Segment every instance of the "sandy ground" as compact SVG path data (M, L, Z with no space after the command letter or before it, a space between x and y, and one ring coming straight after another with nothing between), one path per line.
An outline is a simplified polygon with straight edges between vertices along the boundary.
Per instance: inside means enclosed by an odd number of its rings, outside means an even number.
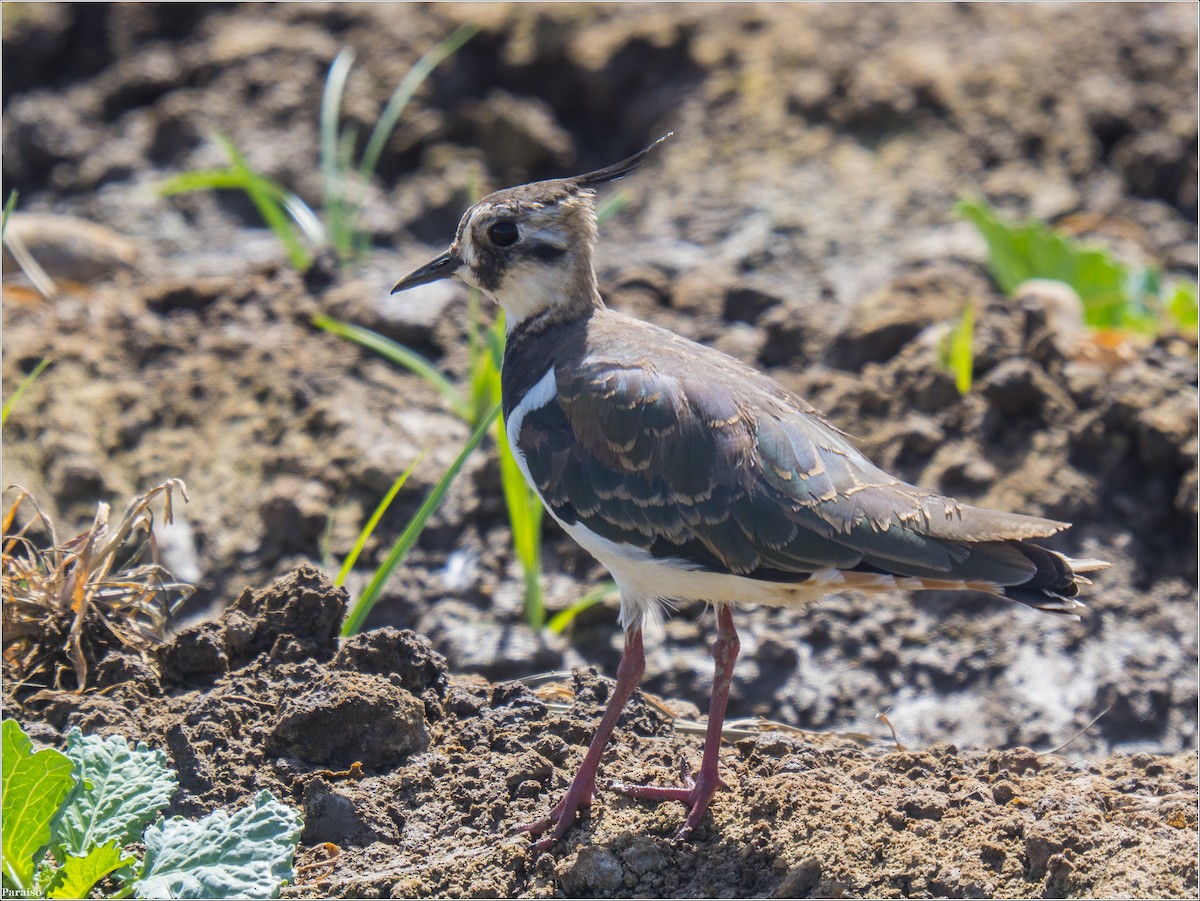
M958 196L983 195L1009 215L1047 218L1176 276L1196 278L1196 26L1190 6L680 6L4 6L4 194L19 189L21 213L67 215L108 229L34 233L61 293L44 301L4 264L4 396L47 353L55 362L22 399L3 430L4 480L31 489L64 533L172 475L184 478L191 496L164 560L200 588L170 641L148 662L115 651L96 663L93 692L5 690L5 711L51 745L72 725L144 739L169 753L183 780L171 812L196 815L270 787L306 813L296 897L563 896L1196 896L1196 341L1168 335L1117 362L1048 330L1045 306L1003 299L986 274L981 241L952 211ZM631 801L609 792L553 854L532 855L511 828L545 811L580 761L620 655L614 608L594 607L565 638L520 623L520 590L491 451L475 457L361 635L341 646L335 636L346 596L327 582L394 476L429 451L347 583L360 587L468 434L425 383L310 325L317 311L364 324L419 349L456 379L465 369L466 296L452 285L399 301L386 289L448 241L472 190L585 170L625 156L671 128L677 134L625 189L631 202L603 228L599 267L608 302L751 362L812 401L897 475L966 501L1074 521L1055 548L1108 561L1077 624L972 595L834 595L814 610L739 612L743 645L729 714L778 720L792 729L731 734L722 759L729 785L690 842L672 841L683 808ZM321 208L316 122L324 73L341 46L357 49L344 112L365 134L394 86L425 49L467 20L483 29L420 90L385 153L364 212L374 247L362 264L295 272L242 195L226 192L161 198L152 187L179 171L225 164L212 134L227 133L253 165ZM684 607L648 644L647 688L688 719L704 708L711 679L711 614ZM638 696L601 767L605 779L669 781L701 743ZM977 304L975 390L962 398L936 362L936 337L968 298ZM563 536L546 526L547 601L561 609L605 575ZM550 692L511 680L578 666ZM875 715L887 710L903 751Z

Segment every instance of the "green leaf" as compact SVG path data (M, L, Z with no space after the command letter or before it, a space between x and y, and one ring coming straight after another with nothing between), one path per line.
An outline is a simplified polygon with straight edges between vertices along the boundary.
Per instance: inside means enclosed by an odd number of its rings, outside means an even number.
M1175 283L1172 287L1165 303L1165 310L1171 321L1181 333L1195 333L1200 323L1197 284L1182 281Z
M48 887L47 897L53 899L86 899L99 881L125 866L136 862L134 857L125 857L119 843L115 841L95 847L84 857L68 855L62 867L54 875Z
M360 176L364 182L371 178L386 144L400 116L416 91L436 67L458 50L480 30L476 24L468 23L461 26L448 37L432 48L411 68L395 89L374 128L364 151L359 170Z
M32 743L15 720L5 719L2 726L2 750L3 878L8 887L24 892L32 891L35 868L51 840L51 823L57 811L77 784L72 774L72 763L64 754L50 748L32 752Z
M322 175L325 210L330 229L330 235L333 245L341 250L346 244L348 227L345 209L346 173L339 165L340 138L338 125L342 98L355 55L351 48L347 47L341 50L331 65L323 91L319 117L320 167Z
M422 453L395 481L370 518L363 527L354 546L345 559L334 584L341 586L352 569L367 541L373 532L379 521L390 506L396 495L426 454Z
M139 742L133 750L122 736L113 736L107 739L93 735L84 737L78 728L72 728L68 734L66 754L75 765L83 787L63 809L53 824L54 842L68 854L81 855L100 845L115 841L121 845L140 840L142 831L168 804L178 785L177 776L168 768L166 755Z
M51 357L44 357L26 377L19 384L8 401L5 402L0 410L0 425L6 422L12 409L20 397L33 383L48 366L51 362Z
M146 853L144 863L134 887L135 893L141 898L275 898L284 884L294 876L293 857L303 824L298 812L276 800L268 791L262 791L249 806L230 814L218 810L196 823L177 817L151 825L145 832Z
M970 392L973 376L973 356L974 304L968 301L964 308L961 318L953 327L946 338L943 367L954 376L957 389L962 396Z
M292 219L311 242L322 243L326 237L315 214L300 198L271 179L252 170L233 143L218 133L214 138L224 149L232 164L229 168L216 170L200 170L182 173L158 185L156 190L160 195L167 196L204 190L241 190L251 199L263 220L284 245L293 266L301 270L306 269L312 258L299 240L288 217Z
M11 215L16 206L18 199L18 193L15 189L10 192L9 197L4 206L2 217L0 217L0 241L2 241L6 231L8 222Z
M281 187L252 170L232 141L219 133L215 137L231 160L232 167L244 180L242 187L253 203L266 224L276 235L284 245L293 267L300 271L306 269L311 261L311 256L301 244L291 225L284 204L280 201Z
M589 591L570 606L556 614L547 625L548 630L560 635L581 613L610 597L617 595L616 585L612 582L606 582Z
M1011 296L1021 283L1031 278L1052 279L1066 283L1076 291L1084 304L1084 321L1091 329L1109 329L1154 335L1175 319L1171 311L1172 297L1162 302L1160 276L1156 269L1125 265L1104 249L1083 247L1040 222L1011 225L1000 220L989 207L976 201L963 200L955 207L959 213L974 224L989 245L989 270L1002 290ZM1185 300L1183 315L1187 321Z
M539 630L545 623L545 612L540 579L542 505L538 497L529 487L517 463L504 428L500 425L497 430L497 440L502 487L510 523L514 548L523 572L525 583L524 609L527 625Z
M625 189L620 189L608 197L597 209L595 214L597 227L602 226L606 220L620 212L632 200L629 194Z
M388 579L414 545L430 518L440 505L446 493L469 456L479 445L488 432L499 413L500 408L497 404L479 425L455 460L427 497L390 550L387 556L347 615L342 628L342 636L351 636L357 633L379 597Z
M311 320L315 326L375 351L393 362L410 370L424 379L450 402L455 414L466 420L470 420L470 409L455 386L426 359L412 350L373 331L359 326L349 324L322 314L315 314Z

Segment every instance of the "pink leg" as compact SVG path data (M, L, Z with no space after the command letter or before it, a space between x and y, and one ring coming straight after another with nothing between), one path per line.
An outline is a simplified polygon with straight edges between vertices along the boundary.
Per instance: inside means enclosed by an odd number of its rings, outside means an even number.
M688 816L675 837L684 840L697 825L708 807L718 788L728 788L719 776L719 748L734 665L740 649L740 643L734 626L730 606L724 605L717 608L718 632L712 648L715 665L714 682L701 767L698 779L692 779L685 765L681 767L682 787L628 785L623 783L614 783L613 788L632 797L655 800L677 800L690 807Z
M581 806L589 806L595 794L598 768L603 754L619 717L642 677L645 667L642 633L640 627L626 633L625 647L613 692L582 764L563 799L555 806L549 815L535 822L519 826L517 830L539 835L550 830L548 834L535 842L533 847L539 851L547 849L565 834L575 821Z

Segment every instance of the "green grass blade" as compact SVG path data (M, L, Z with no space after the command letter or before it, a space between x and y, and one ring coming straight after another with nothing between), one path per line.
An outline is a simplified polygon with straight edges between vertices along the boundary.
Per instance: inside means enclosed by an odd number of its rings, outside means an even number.
M307 239L315 244L322 244L326 239L324 229L315 213L302 199L265 176L251 172L248 179L246 170L232 167L219 170L201 170L179 174L159 184L155 190L161 197L206 190L241 190L249 194L252 182L285 211L301 230Z
M230 158L233 171L243 177L243 187L266 224L276 235L284 245L293 267L300 271L306 269L311 261L310 255L301 244L292 227L285 209L279 198L281 189L269 180L253 171L231 140L218 133L216 138Z
M378 600L387 581L415 544L430 518L440 505L446 493L467 459L479 445L490 429L501 408L497 405L493 409L487 419L479 425L450 467L432 490L406 527L348 614L342 628L342 635L348 637L358 632L375 604Z
M366 543L380 520L390 506L395 497L424 457L423 452L395 481L360 532L357 540L351 551L347 556L335 580L336 585L341 586L352 569Z
M546 626L549 631L560 634L568 628L580 614L599 603L617 595L617 589L614 582L606 582L588 592L567 608L556 614Z
M8 401L4 403L0 415L0 425L6 423L12 409L21 396L51 363L51 358L45 356L35 367L19 384Z
M241 173L231 168L217 170L201 170L181 173L157 185L155 191L162 196L168 196L205 190L230 189L245 190L245 179Z
M460 27L448 37L429 50L408 72L393 92L371 134L360 162L359 173L364 182L369 181L373 175L385 145L401 115L418 88L440 64L452 55L480 30L479 26L469 23Z
M375 351L391 361L410 370L424 379L448 400L456 414L466 421L471 421L471 409L456 387L425 358L408 348L371 330L344 322L322 314L315 314L311 321L317 327Z
M627 191L622 188L608 197L596 210L596 223L599 228L604 222L618 213L630 202L631 198Z
M1200 322L1200 307L1196 283L1179 282L1171 286L1165 305L1165 312L1174 326L1183 334L1195 333Z
M961 395L966 395L971 389L973 374L973 337L975 312L973 303L968 301L963 311L961 319L952 333L949 353L951 371L955 378L957 389Z
M355 55L351 48L347 47L341 50L330 67L322 96L319 118L320 165L322 177L325 211L329 225L331 241L335 247L341 246L342 234L345 227L344 194L347 171L340 165L339 151L341 139L339 124L341 103Z
M2 218L0 218L0 241L2 241L7 228L8 221L17 204L18 198L18 193L15 189L10 192L9 197L4 206L3 211Z
M545 623L545 611L541 585L541 531L543 508L536 494L529 488L517 463L504 429L498 428L497 441L502 487L511 528L514 549L523 572L525 584L524 604L525 620L533 629L541 629Z

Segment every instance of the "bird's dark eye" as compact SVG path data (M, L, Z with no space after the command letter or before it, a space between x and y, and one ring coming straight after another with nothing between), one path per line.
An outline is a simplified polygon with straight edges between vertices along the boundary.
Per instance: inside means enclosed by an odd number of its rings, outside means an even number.
M503 220L495 223L489 228L488 233L490 240L499 247L509 247L516 243L519 237L519 231L517 226L514 222Z

